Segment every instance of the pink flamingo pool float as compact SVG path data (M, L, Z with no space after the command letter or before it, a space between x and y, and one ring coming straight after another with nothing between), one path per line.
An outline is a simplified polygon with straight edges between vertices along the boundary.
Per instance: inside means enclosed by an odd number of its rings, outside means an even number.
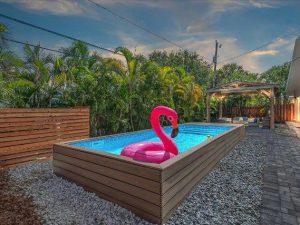
M130 157L136 160L158 164L175 156L178 155L178 149L176 144L171 138L177 137L178 131L178 116L176 111L170 108L163 106L157 106L152 111L150 119L151 125L156 134L161 140L163 142L142 142L131 144L127 146L122 150L121 155L124 156ZM171 123L173 129L170 137L164 132L160 124L159 120L162 115L166 116Z

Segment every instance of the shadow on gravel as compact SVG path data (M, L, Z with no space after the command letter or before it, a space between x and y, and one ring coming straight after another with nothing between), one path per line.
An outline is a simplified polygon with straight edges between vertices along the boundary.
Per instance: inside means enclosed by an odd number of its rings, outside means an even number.
M43 225L41 218L35 214L34 209L34 205L30 197L25 197L22 193L21 187L19 187L11 181L10 182L9 176L6 170L0 170L0 224L7 225Z

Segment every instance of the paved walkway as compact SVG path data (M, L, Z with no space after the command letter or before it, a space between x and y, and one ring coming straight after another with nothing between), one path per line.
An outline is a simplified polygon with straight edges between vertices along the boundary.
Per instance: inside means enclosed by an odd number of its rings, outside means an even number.
M263 189L261 215L261 225L270 225L285 224L300 225L300 140L293 130L289 129L286 125L278 125L278 127L273 131L255 128L248 130L249 135L253 135L254 138L264 138L267 142L266 162L263 174Z

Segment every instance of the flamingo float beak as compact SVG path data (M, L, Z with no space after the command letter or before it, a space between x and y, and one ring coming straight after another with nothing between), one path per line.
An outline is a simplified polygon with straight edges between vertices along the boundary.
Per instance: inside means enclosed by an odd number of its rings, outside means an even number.
M178 124L176 123L174 123L172 127L173 127L171 135L172 138L175 138L178 134L179 133Z

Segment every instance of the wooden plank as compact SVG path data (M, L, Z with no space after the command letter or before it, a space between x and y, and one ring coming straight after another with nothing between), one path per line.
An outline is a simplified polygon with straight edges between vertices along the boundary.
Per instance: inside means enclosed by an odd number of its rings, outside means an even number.
M131 211L137 215L143 218L145 218L151 222L155 223L160 224L161 221L159 217L152 215L145 211L141 208L137 208L129 204L127 204L112 197L106 195L94 189L93 189L82 183L78 182L77 177L78 176L71 174L73 173L69 173L72 177L73 178L65 176L61 173L60 168L54 168L55 170L56 175L57 175L73 183L75 183L79 185L85 189L86 191L94 193L101 198L106 200L117 204L124 208L125 208ZM65 174L65 171L62 172Z
M97 164L103 166L122 171L126 172L130 174L138 176L155 181L160 182L160 172L161 171L150 168L145 167L131 163L131 161L127 162L121 161L120 160L106 157L100 157L95 154L91 152L85 152L78 150L77 151L74 147L72 150L71 146L69 146L65 147L60 145L54 145L53 149L55 154L56 153L57 153L76 158L80 159Z
M16 164L19 164L25 162L31 161L37 159L37 158L48 157L52 156L52 155L51 151L50 153L45 153L37 155L34 155L23 157L11 159L10 160L0 161L0 166L5 167Z
M32 139L22 140L18 140L11 142L0 142L0 148L7 147L11 147L21 145L35 143L37 143L49 141L57 140L57 137L55 136L47 136L45 137L38 138Z
M11 168L18 166L23 166L21 165L28 164L28 163L33 161L36 162L40 162L52 160L52 156L46 156L48 157L43 157L31 159L32 160L17 163L8 165L3 167L0 166L0 169Z
M40 124L34 124L34 125L29 123L28 125L22 126L18 123L16 124L15 122L15 126L11 126L1 127L0 129L0 133L13 132L22 131L39 130L46 129L50 129L57 128L58 126L58 124L61 128L68 127L85 126L89 128L89 122L88 120L86 121L79 121L75 122L67 121L67 123L63 123L57 124L58 123ZM20 126L17 126L18 125Z
M0 156L24 152L37 150L43 148L51 148L52 146L56 141L54 140L50 141L48 141L42 142L32 143L21 145L5 147L6 148L0 148Z
M56 127L56 124L39 124L41 125L36 124L36 125L17 126L14 126L0 127L0 132L1 134L4 133L14 132L23 131L37 130L52 129Z
M44 141L41 139L47 138L47 139L51 137L58 140L62 138L67 138L71 136L88 136L89 132L89 130L85 129L77 130L63 131L65 130L60 131L58 128L58 130L46 133L40 133L36 134L19 136L7 137L0 138L0 147L11 146L29 143L32 142L37 142Z
M0 113L18 113L35 112L87 112L87 114L90 110L89 107L70 107L68 108L0 108Z
M52 137L57 138L58 136L57 132L53 131L52 132L42 133L33 134L23 135L17 136L17 135L10 137L1 137L0 140L0 148L2 143L6 143L9 145L7 146L17 145L16 142L17 141L27 140L30 139L34 139L33 141L39 138L41 138ZM15 143L10 143L10 142L14 142Z
M72 116L72 115L59 116L51 117L47 116L41 117L30 117L32 116L24 117L13 117L13 115L12 113L10 118L6 117L2 117L2 114L0 114L0 123L4 123L19 122L49 122L47 121L57 122L69 120L78 120L80 119L85 120L89 119L89 115Z
M45 134L49 133L54 132L57 130L60 132L66 131L83 130L89 130L89 128L87 124L85 126L81 126L75 127L77 126L64 127L56 128L55 130L55 126L53 127L46 128L42 129L24 130L18 131L4 132L0 132L0 138L7 137L17 137L30 135L41 134Z
M84 169L92 171L112 178L117 179L123 182L126 182L145 189L155 193L160 194L160 183L138 176L132 175L128 173L121 171L113 169L83 160L71 157L56 153L54 153L53 156L54 160L56 160L70 164L75 165Z
M0 123L0 129L2 129L2 127L10 127L27 126L36 126L47 125L51 125L56 124L54 125L63 124L78 123L89 122L89 119L75 119L77 120L72 120L62 121L55 123L52 122L54 121L36 122L22 122L18 123L14 122L6 123Z
M11 154L3 156L0 156L0 160L8 160L12 159L19 158L27 156L32 156L41 154L46 153L52 153L52 148L50 147L51 148L40 149L32 151L19 153Z
M80 167L80 164L76 166L71 164L66 163L58 160L54 160L53 165L66 170L71 171L81 176L97 182L104 185L120 191L124 192L141 199L159 206L160 204L160 195L140 187L134 185L123 181L118 179L113 178L90 170L84 169Z
M39 117L60 117L64 117L68 116L72 117L81 116L86 117L88 113L84 112L48 112L42 113L44 112L28 112L26 113L1 113L0 116L2 118L18 118Z
M76 173L77 172L70 171L59 167L55 165L54 168L54 172L57 174L61 174L64 176L69 177L75 181L83 184L95 190L108 196L116 199L120 201L133 206L137 208L141 208L148 213L157 217L160 217L160 206L151 203L137 197L110 187L102 184Z

